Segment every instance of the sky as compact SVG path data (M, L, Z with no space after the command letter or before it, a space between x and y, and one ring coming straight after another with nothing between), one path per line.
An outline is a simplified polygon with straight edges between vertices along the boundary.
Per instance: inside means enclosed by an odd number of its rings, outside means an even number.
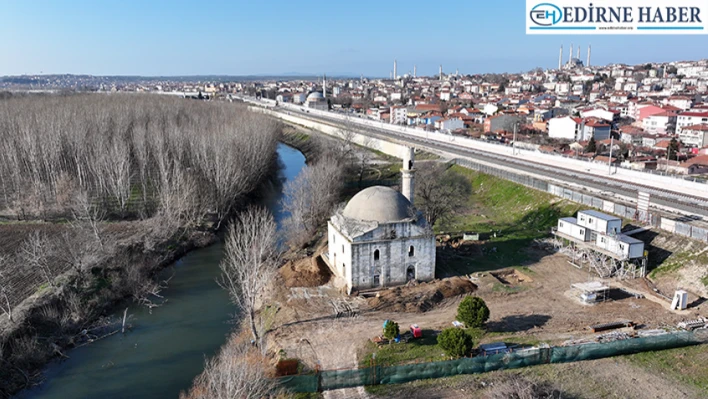
M559 46L563 45L566 59L570 44L582 47L581 58L585 60L588 43L592 45L592 64L601 65L615 62L632 64L704 58L708 47L708 36L554 35L525 35L525 0L406 1L240 0L223 1L105 0L0 0L0 75L69 73L74 74L163 76L182 75L275 75L294 73L341 75L389 76L396 58L400 75L411 71L416 64L418 75L436 75L440 64L447 73L457 70L464 74L526 71L536 67L553 68L557 66Z

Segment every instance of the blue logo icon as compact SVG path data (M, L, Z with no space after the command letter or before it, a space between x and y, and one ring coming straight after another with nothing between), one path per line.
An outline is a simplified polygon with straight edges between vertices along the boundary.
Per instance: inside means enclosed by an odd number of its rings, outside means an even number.
M537 25L544 26L551 26L561 21L562 17L562 13L561 9L557 6L553 4L549 3L542 3L535 6L530 12L530 17L533 22Z

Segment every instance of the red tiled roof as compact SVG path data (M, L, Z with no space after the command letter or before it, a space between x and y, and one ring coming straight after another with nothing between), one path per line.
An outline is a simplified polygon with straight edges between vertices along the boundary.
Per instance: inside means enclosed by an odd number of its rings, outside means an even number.
M694 157L682 163L681 162L681 166L686 167L697 164L700 165L708 165L708 155L701 155Z
M682 111L682 109L674 106L668 105L664 105L666 106L662 106L661 108L667 111Z
M610 125L606 123L599 121L594 120L590 120L585 122L585 126L594 127L609 127Z
M708 112L683 112L685 113L681 113L680 116L687 116L704 117L708 117Z
M682 130L686 130L703 131L708 131L708 124L696 124L698 125L694 125L683 127Z

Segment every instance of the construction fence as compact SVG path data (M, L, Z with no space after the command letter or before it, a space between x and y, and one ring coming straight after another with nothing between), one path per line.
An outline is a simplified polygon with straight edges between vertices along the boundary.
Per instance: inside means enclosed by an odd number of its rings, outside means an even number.
M479 356L455 360L392 366L374 366L366 368L322 371L308 375L281 377L279 381L283 387L293 392L313 392L369 385L388 384L398 384L416 380L438 378L466 374L473 374L505 369L512 369L551 363L563 363L604 358L622 355L690 346L708 342L708 331L707 330L684 331L620 340L604 343L590 343L568 346L530 348L486 356Z
M635 207L617 203L585 193L529 176L496 168L492 166L472 161L455 158L454 163L467 168L515 182L522 185L552 194L559 197L613 214L623 218L636 221L645 225L655 227L671 233L698 240L708 243L708 229L692 224L693 220L689 218L674 219L662 217L657 213L653 213L643 210L639 210Z

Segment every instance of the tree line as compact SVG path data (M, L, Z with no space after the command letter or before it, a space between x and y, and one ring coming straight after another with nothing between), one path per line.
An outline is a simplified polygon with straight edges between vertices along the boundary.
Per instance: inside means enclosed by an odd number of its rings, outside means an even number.
M0 101L0 218L39 219L63 222L39 224L15 247L5 246L0 253L0 313L4 329L0 337L0 397L32 382L33 372L51 356L91 336L92 331L103 331L106 320L100 317L110 303L127 296L149 307L159 306L163 282L155 281L152 274L158 265L166 261L177 244L208 240L211 235L198 230L219 228L273 170L277 157L276 147L280 128L272 119L229 104L208 103L156 96L84 94L61 96L14 96ZM39 291L46 293L37 308L18 307L27 296ZM18 224L17 234L35 224ZM131 219L131 223L104 223Z
M200 223L208 214L219 224L229 215L238 199L250 192L269 171L269 165L275 160L278 128L276 122L266 117L232 105L184 101L176 98L136 95L89 95L10 98L0 102L0 212L23 219L62 217L77 212L77 208L92 212L99 209L113 219L161 217L169 224L188 225Z

